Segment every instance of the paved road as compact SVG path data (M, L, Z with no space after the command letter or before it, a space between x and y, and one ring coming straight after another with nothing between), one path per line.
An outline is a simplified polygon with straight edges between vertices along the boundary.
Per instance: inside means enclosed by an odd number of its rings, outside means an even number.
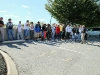
M88 44L73 43L67 42L69 41L63 42L44 42L44 43L40 41L38 42L27 41L27 42L22 43L10 44L0 45L0 49L7 52L12 58L15 62L17 66L19 74L20 75L100 75L100 42L94 41L88 42Z

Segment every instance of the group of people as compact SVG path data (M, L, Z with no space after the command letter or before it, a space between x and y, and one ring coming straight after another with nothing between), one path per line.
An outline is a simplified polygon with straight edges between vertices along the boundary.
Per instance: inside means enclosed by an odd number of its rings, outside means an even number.
M60 25L55 24L55 23L51 25L49 24L43 24L42 26L40 22L37 22L37 23L35 26L33 22L29 22L29 21L28 19L24 25L24 28L22 25L20 20L19 22L16 29L17 31L17 39L14 35L13 26L14 26L12 20L13 19L8 19L8 21L6 25L6 29L8 37L8 40L17 40L15 39L20 40L20 39L25 40L23 39L27 40L29 39L28 37L30 32L30 38L31 40L35 40L38 41L38 38L41 38L41 41L44 41L45 39L50 40L57 40L55 39L60 40L65 40L69 39L73 40L77 41L75 40L80 40L82 44L83 42L84 44L86 33L86 29L84 25L80 25L78 26L74 25L72 26L69 22L66 26L66 24L58 24ZM0 31L2 35L2 41L4 41L4 32L3 25L4 27L3 17L1 17L0 20ZM23 34L24 32L24 36Z

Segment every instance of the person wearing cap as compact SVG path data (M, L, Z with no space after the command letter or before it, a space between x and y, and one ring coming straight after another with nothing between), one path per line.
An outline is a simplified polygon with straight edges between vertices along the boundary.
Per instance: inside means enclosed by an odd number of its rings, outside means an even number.
M2 43L4 40L4 32L3 25L4 27L3 17L1 17L0 20L0 30L2 37Z
M13 37L13 40L15 40L13 29L13 23L11 22L11 18L9 18L7 23L6 26L8 36L8 40L12 40ZM11 37L12 35L12 38Z
M39 21L35 26L35 37L37 42L37 38L39 38L41 30L41 26Z
M28 40L29 31L30 23L29 25L29 21L28 19L24 25L24 32L25 40Z

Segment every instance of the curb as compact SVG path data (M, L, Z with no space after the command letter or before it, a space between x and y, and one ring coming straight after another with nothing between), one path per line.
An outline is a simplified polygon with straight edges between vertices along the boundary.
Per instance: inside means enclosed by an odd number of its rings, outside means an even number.
M0 52L4 59L6 64L7 70L7 75L18 75L18 72L15 64L11 58L8 54L0 50Z

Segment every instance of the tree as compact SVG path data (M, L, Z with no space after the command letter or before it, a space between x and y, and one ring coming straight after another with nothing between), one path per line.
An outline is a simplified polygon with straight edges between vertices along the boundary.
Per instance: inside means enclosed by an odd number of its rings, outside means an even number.
M58 22L63 23L67 23L68 21L74 23L79 24L83 24L89 27L90 26L95 26L100 24L100 5L98 3L99 0L48 0L48 2L49 3L45 4L46 11L47 9L49 13L50 11L50 13Z

